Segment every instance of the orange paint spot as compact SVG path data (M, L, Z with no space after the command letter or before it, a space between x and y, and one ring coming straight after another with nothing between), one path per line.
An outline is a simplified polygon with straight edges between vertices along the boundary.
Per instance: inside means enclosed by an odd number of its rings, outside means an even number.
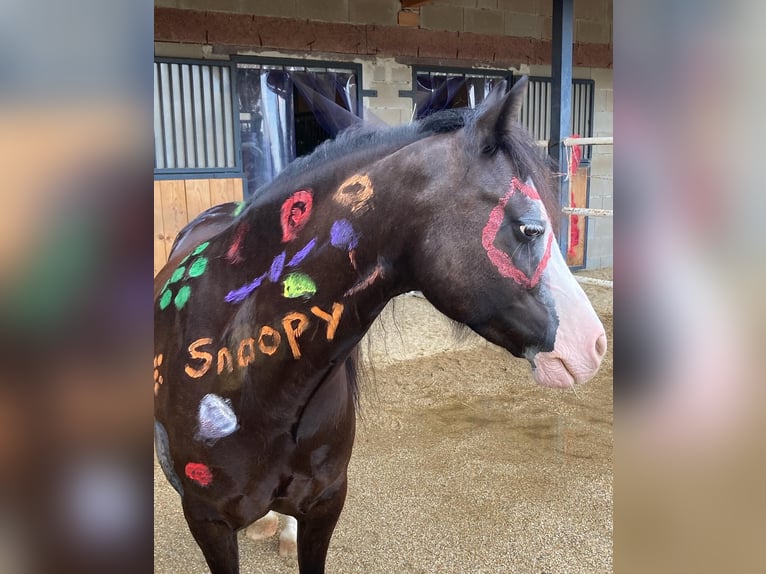
M163 360L163 355L160 353L154 357L153 363L154 393L156 397L158 394L160 385L162 385L164 381L162 376L160 373L159 368L162 364Z
M200 351L199 348L205 345L209 345L213 342L211 338L202 338L196 340L189 345L188 350L191 360L202 360L203 364L199 367L195 368L187 364L184 369L186 374L190 377L195 378L199 378L205 375L213 363L213 354L205 351Z
M356 174L346 179L340 186L334 195L334 201L351 208L352 213L363 212L370 208L369 200L374 196L374 189L368 175L364 175Z
M296 339L303 333L308 325L308 318L303 314L294 312L286 315L282 320L282 324L286 334L290 348L295 359L299 359L301 356L300 350Z
M256 356L255 347L255 342L254 338L247 338L242 340L239 346L238 353L238 367L245 367L254 361Z
M343 304L339 303L334 303L330 314L315 306L310 309L312 313L319 318L327 322L327 326L326 337L328 341L333 340L335 333L343 312L344 308Z
M259 334L258 345L261 352L269 356L273 355L277 350L281 342L281 337L280 333L268 325L264 325L261 329ZM269 337L271 338L271 342L269 345L264 338Z

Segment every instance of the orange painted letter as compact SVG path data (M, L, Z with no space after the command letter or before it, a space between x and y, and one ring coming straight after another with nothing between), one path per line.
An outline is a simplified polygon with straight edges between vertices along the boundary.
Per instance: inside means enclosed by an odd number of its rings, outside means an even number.
M282 323L290 348L295 359L299 359L301 355L297 342L297 338L304 332L309 323L307 317L303 314L295 312L287 315L283 318ZM297 321L297 325L293 324Z
M199 378L206 374L213 362L213 356L210 352L198 351L199 347L212 344L212 338L202 338L195 341L189 345L188 350L191 360L202 360L203 364L198 368L196 369L187 364L185 367L185 373L190 377L195 378Z
M311 307L311 312L318 317L327 322L327 326L326 337L328 341L333 340L335 333L343 312L344 308L343 304L339 303L334 303L332 309L331 314L324 311L317 306Z
M233 372L233 359L231 353L227 347L223 347L218 351L217 364L217 373L220 375L223 371L225 365L229 373Z
M255 360L255 342L254 338L247 338L241 341L238 352L238 365L241 367L246 367Z
M281 337L280 333L268 325L264 325L260 331L258 342L259 349L266 355L273 355L277 350L281 341ZM267 344L264 339L264 337L271 337L271 344Z

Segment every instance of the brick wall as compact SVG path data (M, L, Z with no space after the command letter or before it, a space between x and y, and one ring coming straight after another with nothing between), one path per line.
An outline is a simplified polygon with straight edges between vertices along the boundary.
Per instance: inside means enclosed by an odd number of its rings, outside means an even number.
M346 0L327 0L316 4L327 4L326 11L306 7L310 0L297 0L275 3L246 0L226 0L213 4L211 0L159 0L155 12L155 40L160 41L209 44L215 53L232 53L244 47L270 49L431 59L435 64L466 66L480 65L512 67L522 64L545 64L551 62L550 19L543 12L527 13L499 9L458 6L434 3L406 12L398 12L399 2L373 0L363 3ZM610 68L612 64L611 25L608 18L596 19L577 18L574 51L574 65ZM411 16L415 20L399 20L402 13ZM611 7L611 0L581 0L591 2L607 2ZM522 4L514 9L526 9Z
M415 20L422 29L496 35L505 35L550 40L552 13L552 0L432 0L427 5L403 11L416 16ZM277 17L329 22L372 24L383 26L397 26L402 3L396 0L155 0L156 7ZM601 44L612 44L612 0L577 0L574 4L575 28L575 42Z

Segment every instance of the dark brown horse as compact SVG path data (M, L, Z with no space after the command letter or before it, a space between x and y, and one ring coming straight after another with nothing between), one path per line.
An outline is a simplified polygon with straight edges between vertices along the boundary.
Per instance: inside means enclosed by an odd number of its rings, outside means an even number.
M566 388L593 377L607 348L604 330L588 301L569 272L558 249L549 213L558 218L557 204L550 193L549 172L525 130L516 122L526 83L523 79L506 94L503 82L478 109L437 114L412 125L382 130L352 129L291 165L249 203L216 207L186 229L157 281L155 316L155 432L158 457L166 476L181 496L187 523L214 574L239 572L236 532L272 510L295 517L298 522L298 559L301 574L324 572L326 552L346 496L346 474L355 434L355 347L389 299L404 292L418 289L443 313L531 363L534 378L542 385Z

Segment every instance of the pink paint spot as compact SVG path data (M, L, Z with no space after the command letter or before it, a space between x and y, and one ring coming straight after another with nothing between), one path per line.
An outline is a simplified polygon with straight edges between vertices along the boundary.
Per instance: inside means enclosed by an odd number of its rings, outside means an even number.
M204 464L200 463L188 462L185 468L185 473L187 477L201 486L206 487L212 483L212 473L208 467Z
M355 294L369 287L376 281L382 277L383 273L382 265L378 264L374 269L369 276L368 276L362 281L354 286L345 293L344 296L350 296Z
M531 279L522 271L516 267L508 254L495 247L494 242L500 227L504 219L504 211L508 201L515 191L519 191L531 199L540 201L540 197L535 188L520 182L517 178L513 178L510 189L492 210L482 233L482 244L485 249L490 260L495 266L502 276L511 278L523 287L532 288L538 283L550 259L553 235L549 234L545 252Z
M225 257L227 261L234 264L241 263L243 259L240 252L245 236L249 230L249 226L247 222L243 222L237 227L234 240L227 251Z
M532 186L526 184L522 182L517 178L513 178L511 184L511 188L507 196L509 199L514 190L518 190L531 199L540 201L540 197L536 189Z
M308 221L311 212L313 201L313 197L310 190L299 190L292 194L282 205L280 217L283 234L282 242L287 242L293 240Z

